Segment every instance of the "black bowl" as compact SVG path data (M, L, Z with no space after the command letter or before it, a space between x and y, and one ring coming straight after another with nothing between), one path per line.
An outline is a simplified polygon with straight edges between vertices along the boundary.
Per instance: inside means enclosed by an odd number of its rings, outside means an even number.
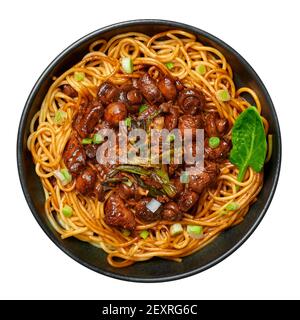
M281 143L280 130L275 110L270 97L263 83L252 68L235 50L219 39L206 32L194 27L180 23L161 20L136 20L116 24L102 28L82 38L63 51L45 70L33 88L25 105L20 121L17 144L17 161L20 179L25 197L34 216L39 224L51 240L70 257L93 270L105 275L124 280L146 282L153 282L173 280L189 276L205 270L219 262L236 250L252 233L261 221L269 206L275 191L279 176L281 160ZM183 263L179 263L158 259L137 263L135 265L120 269L113 268L107 263L105 252L88 244L73 238L62 240L49 223L44 212L44 195L40 181L35 172L31 155L27 149L26 142L29 132L30 121L39 108L46 93L52 82L52 77L61 74L81 59L88 50L89 45L97 39L102 38L108 39L118 34L133 31L143 32L150 35L174 28L185 30L196 35L202 43L216 48L223 53L233 68L234 74L234 80L237 86L248 86L256 91L263 105L263 114L270 123L270 132L274 135L272 159L265 167L265 175L264 186L256 202L252 206L244 221L240 224L222 233L217 239L200 251L183 259Z

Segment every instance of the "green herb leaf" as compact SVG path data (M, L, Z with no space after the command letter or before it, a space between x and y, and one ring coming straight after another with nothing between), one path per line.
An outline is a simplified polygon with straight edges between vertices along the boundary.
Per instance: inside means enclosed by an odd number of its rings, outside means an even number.
M243 181L244 176L246 171L249 166L256 172L260 172L263 167L266 155L267 147L265 132L262 120L256 108L252 106L241 113L235 122L232 131L232 141L233 147L230 153L230 162L237 166L239 168L238 181Z

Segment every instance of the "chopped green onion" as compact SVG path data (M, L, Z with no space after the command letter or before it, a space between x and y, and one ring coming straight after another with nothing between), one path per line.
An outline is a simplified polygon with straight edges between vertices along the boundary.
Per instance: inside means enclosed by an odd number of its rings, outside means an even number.
M230 100L231 98L229 93L227 89L220 89L222 90L218 90L216 93L217 99L222 102L225 102Z
M161 178L163 183L168 183L169 181L169 177L167 172L161 169L157 169L156 171L155 169L155 174Z
M167 137L167 141L169 142L173 142L175 139L175 134L169 134Z
M65 179L67 183L71 182L72 178L72 176L68 170L69 169L63 168L65 169L61 169L61 172Z
M189 173L187 171L183 171L180 176L180 182L185 184L189 183Z
M195 239L200 239L203 234L203 227L198 225L188 225L187 227L187 231L190 236Z
M146 105L141 105L139 109L139 113L141 113L148 109L148 106Z
M54 171L54 175L57 179L61 180L60 181L63 186L68 184L72 180L72 176L71 175L67 169L61 169L63 170L58 170Z
M58 124L62 124L63 122L67 117L67 113L64 111L60 110L55 113L54 122Z
M235 202L233 202L229 203L226 207L226 210L231 211L237 210L239 208L239 204Z
M160 208L162 204L158 201L156 199L152 198L146 205L146 208L152 212L153 213L154 213Z
M124 184L129 187L131 187L133 183L130 179L126 179L128 180L121 182Z
M131 126L131 118L129 117L125 119L125 125L130 128Z
M218 137L210 137L209 140L209 147L213 149L218 147L220 143L220 138Z
M172 225L171 224L170 231L171 235L173 236L181 234L183 231L182 225L180 223L176 223Z
M200 63L196 68L196 70L200 75L204 75L206 72L206 66L204 64Z
M124 72L129 74L133 72L133 62L131 58L129 57L123 57L122 59L121 57L121 62L122 68Z
M119 171L129 172L132 173L140 175L150 175L151 173L151 171L148 171L148 170L138 166L130 165L121 165L115 168L115 169Z
M140 235L141 238L145 239L149 236L149 232L146 230L142 230L139 235Z
M76 81L83 81L85 77L85 73L83 72L75 72L74 75Z
M169 62L164 65L170 70L174 67L174 64L171 62Z
M85 138L83 139L82 139L81 143L85 145L87 144L91 144L93 141L93 139L91 138Z
M62 212L64 216L69 218L70 217L72 216L73 212L72 208L68 205L65 205L62 210Z
M99 144L103 142L104 140L102 135L98 133L96 134L94 134L92 142L95 144Z
M123 229L122 231L122 235L126 237L130 236L131 232L131 231L127 229Z

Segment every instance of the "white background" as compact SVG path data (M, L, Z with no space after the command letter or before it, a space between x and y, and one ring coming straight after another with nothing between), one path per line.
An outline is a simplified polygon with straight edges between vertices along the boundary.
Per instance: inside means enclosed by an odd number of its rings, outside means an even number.
M11 1L1 1L0 16L1 43L0 56L0 102L1 112L0 121L1 161L0 188L0 298L56 299L189 299L300 298L300 245L299 172L298 168L300 99L300 42L299 38L300 22L298 1L234 1L228 0L198 1L141 1L110 1ZM236 49L257 71L270 93L279 116L283 141L283 158L281 176L276 194L265 218L247 242L232 255L216 266L202 273L186 279L166 283L152 284L130 283L109 278L96 273L75 262L56 247L47 237L35 221L26 203L20 187L16 164L16 137L19 120L26 99L37 78L49 63L67 46L84 35L98 28L117 22L137 18L160 18L184 22L201 28L219 37Z

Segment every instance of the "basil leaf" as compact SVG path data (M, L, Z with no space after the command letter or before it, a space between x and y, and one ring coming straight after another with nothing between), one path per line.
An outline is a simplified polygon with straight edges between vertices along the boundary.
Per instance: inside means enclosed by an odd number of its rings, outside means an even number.
M243 181L244 176L249 165L256 172L260 172L263 167L266 155L267 149L266 137L262 120L256 108L252 106L248 108L240 114L234 124L232 131L232 141L233 147L230 153L230 162L237 166L239 168L238 181Z

